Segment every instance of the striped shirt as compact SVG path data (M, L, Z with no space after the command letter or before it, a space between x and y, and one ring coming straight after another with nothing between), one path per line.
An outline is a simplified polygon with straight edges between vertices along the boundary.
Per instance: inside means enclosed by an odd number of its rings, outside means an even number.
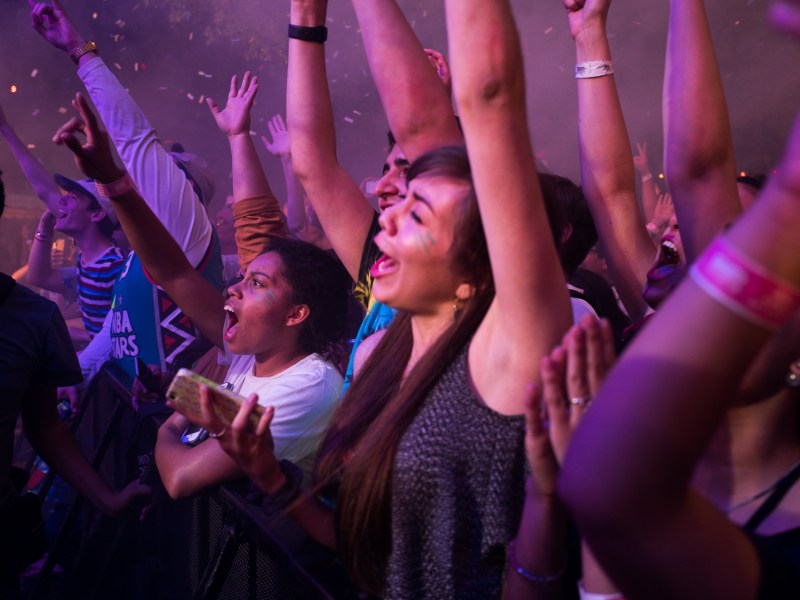
M79 254L77 267L62 269L65 284L71 293L67 295L77 299L85 328L91 339L101 330L105 318L111 306L114 285L124 265L125 258L119 248L111 245L98 259L84 265Z

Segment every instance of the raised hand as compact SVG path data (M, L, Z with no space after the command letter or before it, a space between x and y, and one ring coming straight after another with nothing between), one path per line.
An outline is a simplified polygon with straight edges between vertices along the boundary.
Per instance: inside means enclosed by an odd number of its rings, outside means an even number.
M653 214L652 223L661 230L667 226L671 218L675 215L675 211L670 193L666 192L658 195L658 199Z
M250 113L258 88L258 78L247 71L242 78L241 86L238 82L238 78L235 74L232 78L226 106L222 110L211 97L207 99L207 103L221 132L229 137L244 134L249 135L250 127Z
M633 155L634 166L639 175L645 177L643 176L651 175L651 171L648 160L647 149L647 144L638 142L636 143L637 153Z
M73 152L77 166L88 177L103 183L108 183L119 180L124 174L123 170L116 165L111 150L108 134L100 128L98 120L85 99L81 94L77 93L72 103L73 107L78 113L80 117L73 117L66 123L59 128L53 138L53 142L58 145L65 145ZM82 143L78 138L77 134L84 134L87 140Z
M259 422L254 434L247 431L247 423L258 401L257 394L251 394L242 405L229 428L222 423L214 407L210 392L206 386L200 386L200 417L195 413L184 415L197 425L205 428L220 445L237 463L244 473L265 492L269 493L280 487L284 480L279 463L273 452L274 444L269 427L274 416L274 407L267 407Z
M448 96L452 95L452 80L449 65L445 57L441 52L431 49L424 49L425 53L436 71L439 78L447 90Z
M587 315L564 336L562 344L541 360L540 369L542 382L541 387L532 386L526 408L526 448L534 482L540 495L554 495L557 477L573 434L615 360L612 331L608 323Z
M41 215L37 231L48 234L52 235L56 221L56 215L47 208Z
M266 149L272 154L279 157L290 155L290 147L289 134L283 118L280 114L276 114L270 120L268 124L269 133L272 139L271 141L267 136L262 136L261 139Z
M85 43L85 39L75 27L62 6L59 0L52 0L52 4L28 0L31 8L31 19L32 27L46 40L54 46L68 53Z
M257 398L256 394L251 394L243 404L232 423L228 435L219 438L222 447L237 463L247 476L265 492L270 493L281 486L284 480L278 460L274 454L274 443L270 430L270 425L275 413L274 407L267 407L258 423L255 434L248 433L247 424L251 414L257 403Z
M800 1L796 0L781 0L773 3L770 12L770 16L773 23L778 28L799 38L800 38Z
M610 6L611 0L563 0L565 8L568 12L570 30L573 40L589 29L599 26L604 28Z

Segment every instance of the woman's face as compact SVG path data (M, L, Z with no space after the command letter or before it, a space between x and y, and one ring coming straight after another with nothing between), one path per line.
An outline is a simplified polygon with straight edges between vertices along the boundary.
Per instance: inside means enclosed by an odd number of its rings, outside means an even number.
M380 217L381 231L374 240L384 255L372 266L371 274L374 278L373 293L377 299L390 306L417 314L451 314L459 279L451 266L450 252L456 233L454 229L459 211L464 210L464 200L471 187L465 182L437 175L419 177L410 182L406 198L386 210Z
M643 294L645 300L651 307L656 308L671 292L680 283L687 271L687 267L676 217L674 214L662 236L655 263L647 273L647 278Z
M239 282L228 288L228 298L225 303L226 317L223 333L223 339L232 353L244 355L258 355L269 351L272 342L280 337L280 330L287 326L287 320L297 307L292 301L293 291L281 272L284 266L281 256L274 252L268 252L255 258L250 264L243 279Z

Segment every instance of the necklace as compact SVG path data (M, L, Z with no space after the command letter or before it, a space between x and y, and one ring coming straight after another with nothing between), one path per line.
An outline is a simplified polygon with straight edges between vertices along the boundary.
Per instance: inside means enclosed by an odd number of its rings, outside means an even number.
M772 492L788 477L797 469L800 468L800 460L794 464L774 482L766 488L747 498L731 506L724 510L724 514L729 514L754 502Z

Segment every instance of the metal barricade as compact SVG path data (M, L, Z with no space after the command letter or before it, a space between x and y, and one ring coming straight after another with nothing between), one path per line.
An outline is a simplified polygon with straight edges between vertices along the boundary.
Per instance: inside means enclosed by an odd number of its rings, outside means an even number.
M199 598L234 600L245 599L346 599L359 597L334 554L309 538L291 519L281 514L266 516L260 508L248 502L237 484L212 489L189 500L173 501L163 489L152 456L158 428L169 413L163 406L145 406L143 411L134 412L130 399L130 378L115 366L106 366L88 388L80 421L72 429L93 467L118 490L138 476L156 488L155 502L146 521L140 524L136 513L117 520L105 517L78 496L71 504L41 570L27 594L28 600L75 598L157 599L173 600Z

